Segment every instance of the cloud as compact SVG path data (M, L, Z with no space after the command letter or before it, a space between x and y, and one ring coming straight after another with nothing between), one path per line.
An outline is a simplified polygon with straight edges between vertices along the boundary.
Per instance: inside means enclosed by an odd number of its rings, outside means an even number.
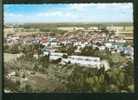
M132 3L117 3L107 4L103 3L105 4L96 4L96 6L94 6L98 9L102 9L100 10L105 9L121 9L119 10L125 9L123 10L128 9L132 9L133 6Z
M10 13L4 13L4 16L9 17L23 17L25 15L20 14Z
M59 11L54 11L56 12L42 12L37 14L37 16L42 16L40 17L47 16L62 16L63 14L63 13Z
M93 3L91 4L69 4L68 8L71 10L81 13L85 14L87 11L87 13L90 12L90 14L92 10L94 13L97 9L98 12L96 13L101 12L102 12L102 11L106 13L110 12L111 11L116 12L120 11L120 14L122 12L129 13L126 11L130 11L131 14L133 10L133 4L131 3Z
M75 10L81 10L91 7L93 7L94 4L69 4L70 9Z
M70 17L72 18L76 17L76 14L72 14L71 12L57 11L52 11L54 12L45 12L37 13L36 15L39 17Z

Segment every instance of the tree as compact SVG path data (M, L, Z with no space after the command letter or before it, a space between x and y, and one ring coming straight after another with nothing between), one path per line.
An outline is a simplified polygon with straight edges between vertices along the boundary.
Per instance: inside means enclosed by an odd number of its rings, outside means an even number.
M20 52L19 49L19 45L17 44L15 44L9 47L7 46L6 45L5 50L9 53L16 54Z
M32 92L33 91L31 85L27 84L26 84L24 88L25 92Z

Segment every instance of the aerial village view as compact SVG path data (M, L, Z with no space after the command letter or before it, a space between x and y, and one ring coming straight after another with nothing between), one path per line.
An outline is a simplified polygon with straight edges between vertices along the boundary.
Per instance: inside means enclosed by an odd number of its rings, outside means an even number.
M133 31L133 14L132 3L127 3L117 4L56 4L34 5L5 5L4 8L4 92L9 93L50 93L54 92L63 93L121 93L134 92L134 64Z

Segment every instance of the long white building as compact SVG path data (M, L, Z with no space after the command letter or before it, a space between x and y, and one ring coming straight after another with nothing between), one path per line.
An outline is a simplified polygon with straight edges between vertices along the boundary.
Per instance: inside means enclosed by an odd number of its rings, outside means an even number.
M103 61L101 61L100 57L93 57L83 56L79 56L75 55L69 56L66 58L63 57L63 55L67 55L67 53L49 52L51 53L46 52L43 54L48 55L49 53L49 59L52 60L59 60L57 59L61 58L61 64L69 64L67 63L74 64L78 64L78 65L87 67L92 68L96 68L101 69L99 68L104 67L106 71L107 70L111 67L109 67L109 63L104 61L104 64Z
M89 66L94 67L99 69L100 67L101 62L100 64L100 58L98 57L91 57L83 56L79 56L71 55L73 56L69 56L66 60L64 57L62 61L65 62L67 62L73 64L78 64L84 66L86 66L91 67Z

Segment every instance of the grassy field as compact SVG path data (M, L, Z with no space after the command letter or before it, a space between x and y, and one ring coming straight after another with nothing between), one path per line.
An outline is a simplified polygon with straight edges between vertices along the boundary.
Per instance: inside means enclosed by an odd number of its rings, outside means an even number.
M16 54L4 53L4 62L9 62L15 60L17 60L15 59L21 55L22 54Z

